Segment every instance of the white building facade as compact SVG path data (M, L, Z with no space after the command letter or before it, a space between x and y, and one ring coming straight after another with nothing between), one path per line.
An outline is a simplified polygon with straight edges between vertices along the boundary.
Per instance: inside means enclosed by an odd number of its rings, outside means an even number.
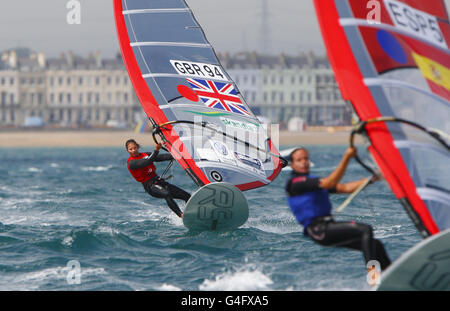
M104 127L110 124L119 125L123 127L132 127L139 121L142 111L120 56L113 59L102 59L99 53L85 58L75 56L70 53L62 54L60 58L46 59L44 55L35 53L27 49L17 49L3 53L0 65L0 125L4 127L24 125L27 118L32 117L40 117L44 124L51 127Z

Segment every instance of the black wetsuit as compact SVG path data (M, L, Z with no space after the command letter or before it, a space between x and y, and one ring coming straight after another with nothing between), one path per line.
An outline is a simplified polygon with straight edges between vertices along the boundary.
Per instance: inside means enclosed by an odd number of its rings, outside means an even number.
M290 207L299 222L305 226L304 234L308 236L314 241L321 245L326 246L345 247L363 252L366 263L371 260L377 260L380 264L381 269L383 270L390 265L390 260L381 242L374 238L372 227L369 225L352 221L346 222L336 222L331 215L331 204L329 200L329 192L334 193L335 189L329 191L320 187L320 178L305 174L293 173L286 186L286 190Z
M182 216L182 212L177 204L173 199L180 199L186 202L190 199L190 194L182 189L163 180L155 174L154 177L142 183L143 186L146 192L152 196L157 198L161 198L165 199L170 209L180 217ZM155 162L159 162L172 160L173 158L171 154L167 154L159 155L157 151L151 153L144 152L150 155L149 157L129 161L128 166L130 170L142 169L151 165Z

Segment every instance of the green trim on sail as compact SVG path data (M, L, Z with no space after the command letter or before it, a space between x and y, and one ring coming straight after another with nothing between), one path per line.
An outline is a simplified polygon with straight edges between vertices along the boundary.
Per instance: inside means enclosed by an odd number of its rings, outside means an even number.
M220 117L221 122L226 126L231 126L238 129L250 131L254 132L258 132L259 124L248 121L242 121L228 118L226 118L232 114L220 112L201 112L185 110L183 111L199 115L207 116L212 117Z
M183 112L187 112L199 115L209 116L216 117L223 116L227 116L232 115L228 113L218 112L202 112L190 111L186 110Z
M231 116L233 115L229 113L219 112L200 112L196 111L184 110L184 112L187 112L199 115L209 116L212 117ZM259 124L251 122L252 121L244 121L250 124L252 124L258 127L259 127ZM232 121L239 122L245 122L243 121L238 121L234 120Z

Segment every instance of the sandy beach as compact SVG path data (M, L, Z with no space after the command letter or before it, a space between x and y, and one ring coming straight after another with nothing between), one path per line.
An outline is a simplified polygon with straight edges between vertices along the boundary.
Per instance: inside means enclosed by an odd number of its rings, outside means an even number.
M3 131L0 130L0 147L6 148L9 147L122 147L127 139L134 138L143 145L153 146L154 142L150 133L136 133L132 131L39 131L15 131L11 130ZM350 130L335 130L330 128L319 130L313 130L302 132L293 132L281 131L279 134L279 145L348 145Z

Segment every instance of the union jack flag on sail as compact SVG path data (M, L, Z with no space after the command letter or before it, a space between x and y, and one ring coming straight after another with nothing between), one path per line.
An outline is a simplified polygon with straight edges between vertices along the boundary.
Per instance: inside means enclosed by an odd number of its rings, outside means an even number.
M219 82L207 80L199 79L194 79L188 78L187 80L192 87L195 92L202 100L207 107L214 108L245 115L250 115L245 105L241 100L237 92L231 83L223 82Z

